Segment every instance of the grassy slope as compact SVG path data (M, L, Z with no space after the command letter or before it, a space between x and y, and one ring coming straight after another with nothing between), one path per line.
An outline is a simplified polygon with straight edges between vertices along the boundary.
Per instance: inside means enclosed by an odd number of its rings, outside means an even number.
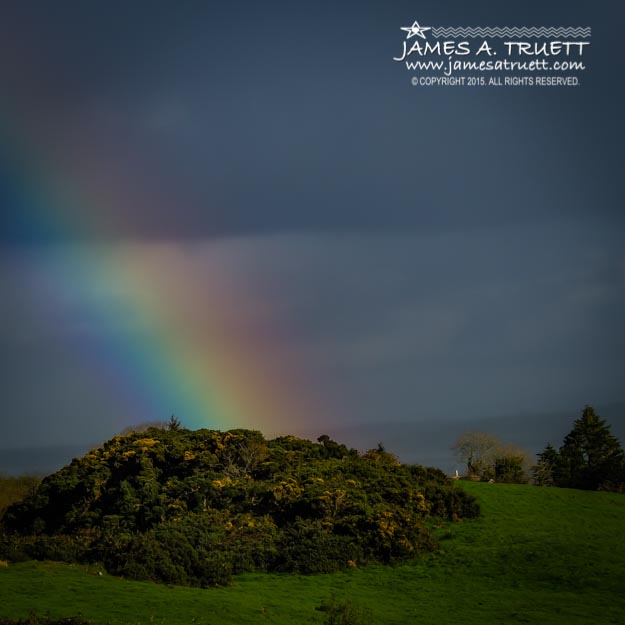
M478 497L482 504L483 517L441 529L442 552L413 565L352 570L341 574L306 577L287 575L243 575L231 587L206 590L167 587L98 575L93 568L50 563L23 563L0 569L0 616L25 616L31 609L56 616L82 614L98 623L244 625L249 623L302 624L323 622L323 613L314 609L333 594L339 600L349 597L355 604L368 610L374 623L387 625L412 623L477 625L514 622L547 625L552 623L581 624L622 623L625 616L625 495L517 486L466 483L464 487Z

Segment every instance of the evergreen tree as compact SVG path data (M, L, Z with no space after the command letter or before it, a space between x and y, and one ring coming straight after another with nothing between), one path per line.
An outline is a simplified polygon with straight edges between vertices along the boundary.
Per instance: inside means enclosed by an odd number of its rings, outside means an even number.
M175 417L176 416L172 414L169 421L167 423L167 429L171 431L175 431L176 432L181 430L182 426L180 420Z
M574 427L564 440L556 460L553 473L555 486L593 490L603 487L616 488L624 479L625 455L617 438L611 434L609 425L597 415L591 406L586 406L581 417L574 422Z
M555 485L555 474L559 461L559 455L557 450L549 442L544 451L537 455L538 459L537 463L532 469L534 483L539 486L551 486Z

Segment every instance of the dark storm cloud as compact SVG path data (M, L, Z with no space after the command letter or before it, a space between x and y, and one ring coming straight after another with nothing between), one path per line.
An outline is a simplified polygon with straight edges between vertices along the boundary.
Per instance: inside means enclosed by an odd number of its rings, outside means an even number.
M617 45L608 27L613 15L581 5L556 10L537 6L504 9L420 6L421 19L435 22L496 23L587 23L595 27L597 42L593 47L585 90L464 90L459 98L444 89L416 90L409 86L405 70L390 60L401 41L400 22L418 10L410 4L380 7L373 3L336 9L326 2L312 8L245 4L233 9L193 2L180 9L168 3L124 5L64 3L58 8L47 3L9 8L3 21L7 36L1 70L8 95L5 123L23 131L52 179L71 180L70 189L78 199L64 208L67 220L77 222L89 201L107 212L106 225L97 228L95 236L188 237L299 230L350 230L471 228L475 225L517 223L555 215L576 217L592 210L609 218L620 212L624 194L615 185L623 136L623 88L609 77Z
M28 444L37 430L42 442L78 442L111 436L111 414L117 425L169 415L144 415L88 357L108 338L86 321L69 287L65 299L45 296L58 291L47 277L68 275L74 244L151 259L164 239L184 257L193 248L193 267L200 275L216 258L247 276L251 309L268 311L252 322L268 335L282 334L318 375L310 389L327 401L327 412L316 417L319 424L430 423L434 420L557 410L564 405L621 401L625 346L622 324L625 302L623 145L625 98L620 75L622 7L618 3L460 2L271 3L143 2L4 2L0 11L0 137L0 376L6 413L16 416L0 432L6 444ZM589 25L594 31L582 87L571 89L414 89L403 66L392 61L404 38L399 28L417 19L424 25ZM112 280L103 291L90 293L96 308L123 300L124 294ZM133 340L145 330L133 322L118 330Z
M291 307L286 316L297 321L290 340L305 343L303 347L325 372L329 386L334 381L358 419L422 420L425 416L478 415L538 406L557 408L566 399L618 395L625 347L619 319L625 311L625 259L620 249L620 235L608 232L600 222L587 221L574 224L556 223L539 231L532 228L503 228L444 235L375 235L303 240L284 241L273 253L270 239L256 246L255 266L261 265L271 278L263 282L266 295Z
M547 411L620 397L625 346L621 320L625 314L625 261L619 235L596 218L575 222L555 222L539 230L529 226L494 228L442 234L294 234L227 239L197 243L190 254L187 242L164 246L153 244L114 244L108 253L151 259L184 279L183 267L202 276L216 266L230 267L250 278L247 295L249 310L240 321L253 324L257 335L283 337L315 376L309 380L309 391L318 394L328 410L315 414L309 428L354 427L363 423L405 422L425 424L439 419L466 419ZM9 303L2 314L0 376L5 382L4 401L23 417L13 424L9 439L25 445L31 429L45 413L52 443L74 441L110 436L110 415L115 415L121 429L129 417L140 418L130 399L119 395L105 365L95 378L76 352L97 355L103 330L86 324L66 301L52 306L39 288L29 292L14 277L63 275L76 256L47 251L5 263L0 286L1 299ZM91 295L109 309L124 301L123 288L112 285ZM137 339L146 329L129 319L125 327L116 328L129 342ZM181 307L209 306L213 293L207 288ZM82 412L90 405L88 419ZM35 383L38 393L28 392Z

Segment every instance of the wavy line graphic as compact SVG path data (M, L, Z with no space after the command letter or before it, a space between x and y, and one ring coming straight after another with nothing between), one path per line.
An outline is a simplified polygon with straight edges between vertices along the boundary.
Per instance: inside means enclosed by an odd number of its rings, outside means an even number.
M534 37L591 38L591 27L433 27L431 31L434 37Z

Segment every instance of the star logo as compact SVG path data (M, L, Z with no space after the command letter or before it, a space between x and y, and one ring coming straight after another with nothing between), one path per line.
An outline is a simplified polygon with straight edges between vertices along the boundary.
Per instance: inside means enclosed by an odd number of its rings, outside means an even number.
M409 39L415 36L422 37L420 38L426 39L425 32L432 29L429 27L424 27L420 26L418 22L415 20L412 26L406 27L401 27L401 30L405 31L408 33L405 39Z

